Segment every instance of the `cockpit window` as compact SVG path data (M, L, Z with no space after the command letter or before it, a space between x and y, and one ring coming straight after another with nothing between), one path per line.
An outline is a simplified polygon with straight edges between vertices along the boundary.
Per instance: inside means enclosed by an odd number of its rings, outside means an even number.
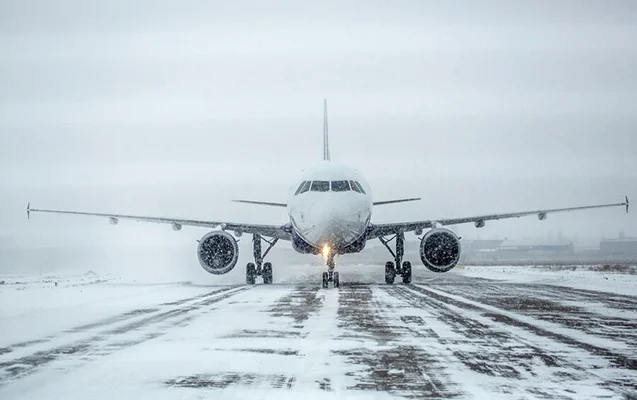
M352 189L353 190L359 193L365 194L366 193L361 184L356 181L349 181L350 184Z
M311 191L326 192L330 190L330 182L328 181L313 181L311 185Z
M298 195L301 191L304 186L307 182L308 181L303 181L299 186L295 193L295 195Z
M366 194L366 193L362 185L357 181L355 181L356 185L357 185L361 192L361 193Z
M353 191L360 193L362 193L361 189L358 186L355 181L349 181L350 184Z
M310 189L311 181L305 181L301 187L300 186L299 194L305 193L306 192Z
M331 190L335 192L351 191L350 186L350 185L348 181L346 180L342 180L340 181L331 181Z

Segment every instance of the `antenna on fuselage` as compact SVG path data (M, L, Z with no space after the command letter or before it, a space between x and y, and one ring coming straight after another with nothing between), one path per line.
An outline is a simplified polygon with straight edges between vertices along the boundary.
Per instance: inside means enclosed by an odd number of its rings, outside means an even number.
M328 136L328 122L327 105L327 101L328 100L324 99L324 152L323 159L326 161L330 161L329 139Z

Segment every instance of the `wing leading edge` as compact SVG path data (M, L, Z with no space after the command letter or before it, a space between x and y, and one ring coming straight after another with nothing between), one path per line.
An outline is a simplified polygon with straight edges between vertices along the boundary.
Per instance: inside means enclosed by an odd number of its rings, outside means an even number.
M375 224L370 227L368 239L373 239L382 236L390 235L402 232L414 231L431 228L438 224L443 226L467 223L473 222L478 227L483 227L486 221L495 220L525 217L523 216L537 215L538 219L542 220L546 218L547 214L553 213L612 207L625 207L628 214L629 206L629 199L626 197L624 202L618 203L594 205L575 207L550 209L497 214L491 214L468 217L408 222L403 222L383 224Z
M417 198L407 198L390 200L374 202L373 203L374 206L392 204L406 202L417 201L422 199L419 197Z
M180 230L182 226L189 226L213 228L218 228L251 234L259 234L264 236L286 240L290 240L290 234L280 226L228 222L172 218L168 217L160 217L140 216L121 214L99 213L59 210L31 208L30 202L27 207L27 215L30 219L31 214L36 212L43 213L66 214L87 216L106 217L110 219L112 223L117 223L119 219L125 219L146 222L171 224L175 230Z

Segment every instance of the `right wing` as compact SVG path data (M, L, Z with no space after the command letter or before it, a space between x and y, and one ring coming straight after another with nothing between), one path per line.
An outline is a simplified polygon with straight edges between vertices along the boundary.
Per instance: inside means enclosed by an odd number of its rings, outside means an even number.
M271 202L260 201L248 200L237 199L235 200L231 200L234 202L250 204L261 205L279 207L287 207L287 204L283 203Z
M96 213L88 212L30 208L30 202L27 207L27 215L30 219L30 214L35 212L46 213L65 214L89 216L106 217L110 219L112 223L117 223L119 219L126 219L145 222L172 224L173 229L179 230L183 226L189 226L226 229L249 234L258 234L264 236L286 240L290 240L291 237L289 232L285 230L283 226L239 223L219 221L213 221L184 219L164 217L137 216L133 215L102 213Z
M428 220L409 222L404 222L380 224L373 224L370 228L368 239L373 239L383 236L396 234L402 232L416 231L435 227L437 225L453 225L472 222L478 227L483 227L486 221L514 218L519 218L524 216L537 215L538 219L542 220L546 218L547 214L552 213L612 207L625 206L628 213L629 203L627 196L625 202L619 203L595 205L565 208L561 208L496 214L491 214L457 218Z

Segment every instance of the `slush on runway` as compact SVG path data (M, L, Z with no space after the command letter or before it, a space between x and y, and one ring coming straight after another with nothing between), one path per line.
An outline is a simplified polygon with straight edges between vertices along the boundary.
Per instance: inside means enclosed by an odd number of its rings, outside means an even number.
M0 346L0 398L108 398L112 395L129 398L302 398L327 396L357 398L629 398L637 392L637 297L547 284L489 280L465 276L461 269L442 275L422 272L416 275L413 284L379 285L370 266L350 266L341 273L349 279L339 290L324 290L309 273L306 280L281 278L281 284L206 286L187 282L144 284L104 279L72 279L57 287L47 283L10 280L0 294L3 304L11 304L28 296L37 298L29 307L7 306L0 317L7 331ZM40 332L33 328L56 319L57 325ZM50 297L64 297L64 303L44 306Z

